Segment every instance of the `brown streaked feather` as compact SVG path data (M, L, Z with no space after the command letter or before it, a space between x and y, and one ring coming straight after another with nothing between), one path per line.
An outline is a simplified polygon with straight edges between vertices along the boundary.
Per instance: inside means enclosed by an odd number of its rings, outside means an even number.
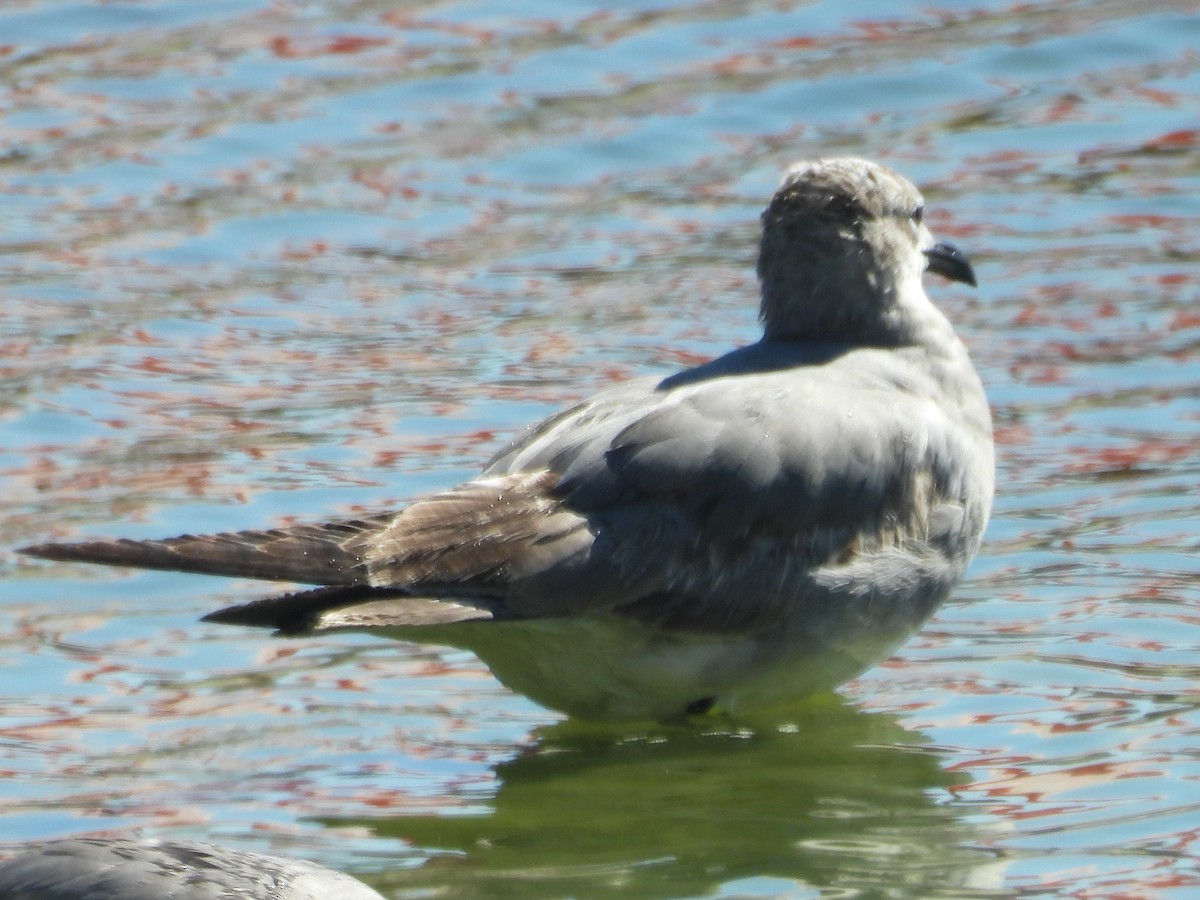
M495 596L498 588L549 566L574 550L579 541L591 542L585 518L566 507L555 491L558 475L542 470L471 481L445 492L419 500L398 513L381 532L366 534L354 548L363 556L370 573L370 583L376 586L426 585L470 585Z
M360 555L352 549L364 533L378 532L395 514L382 516L314 525L302 525L263 531L254 530L203 535L186 535L163 540L121 540L74 543L48 543L21 548L19 552L46 559L272 580L331 585L349 585L365 583L367 570Z
M342 629L378 629L423 627L456 624L469 621L512 619L503 606L496 609L464 599L399 596L394 596L325 611L312 621L311 631L324 631Z
M544 470L473 481L417 501L401 511L357 519L268 530L182 536L163 540L125 540L44 544L23 548L20 552L49 559L336 586L357 586L432 597L439 594L502 597L511 581L548 567L591 537L581 516L568 510L554 492L556 476ZM242 622L283 627L273 621ZM309 615L298 607L293 617Z

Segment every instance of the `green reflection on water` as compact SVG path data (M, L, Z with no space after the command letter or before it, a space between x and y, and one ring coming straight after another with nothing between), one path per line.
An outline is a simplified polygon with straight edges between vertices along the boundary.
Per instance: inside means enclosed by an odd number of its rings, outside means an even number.
M420 868L394 871L370 878L378 889L400 896L449 893L471 896L699 896L730 887L739 895L761 892L744 879L766 879L762 889L776 895L783 880L790 896L833 890L851 895L982 896L993 859L965 846L980 837L944 802L960 778L942 768L938 756L890 716L851 708L834 698L824 698L794 712L788 725L746 729L720 721L704 726L661 726L635 736L566 722L540 730L534 747L495 768L498 786L486 815L424 814L323 820L327 826L358 826L426 848L430 859Z

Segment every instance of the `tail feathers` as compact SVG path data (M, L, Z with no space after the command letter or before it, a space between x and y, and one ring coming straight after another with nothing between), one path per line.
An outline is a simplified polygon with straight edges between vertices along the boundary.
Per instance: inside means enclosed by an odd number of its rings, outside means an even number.
M385 516L315 525L303 525L265 531L248 531L203 535L185 535L164 540L119 540L76 543L46 543L23 548L18 552L50 560L89 563L324 585L361 585L368 581L367 568L359 552L363 535L383 529L394 516Z
M322 613L351 606L385 594L385 592L359 585L327 587L269 597L227 607L203 616L202 621L224 624L272 628L284 634L296 634L310 631Z
M358 585L324 587L309 591L285 594L228 607L203 616L203 622L273 628L283 634L298 634L339 629L373 629L448 625L466 621L508 618L502 607L480 600L408 596L391 590Z

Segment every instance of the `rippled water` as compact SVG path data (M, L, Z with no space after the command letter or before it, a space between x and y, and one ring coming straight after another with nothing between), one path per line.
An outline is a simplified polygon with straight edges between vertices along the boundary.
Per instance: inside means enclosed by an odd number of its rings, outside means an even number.
M59 566L0 556L0 842L93 832L184 836L304 856L354 872L393 896L1197 896L1200 822L1200 568L1196 562L1200 513L1200 21L1193 2L883 3L696 2L560 3L30 2L0 8L0 466L5 499L0 548L52 537L176 534L377 508L467 477L512 429L617 378L671 369L755 338L754 246L759 209L792 159L850 153L883 159L923 186L934 231L971 251L982 285L974 292L931 280L930 290L969 341L994 403L999 455L997 505L985 548L957 597L896 657L779 729L587 731L504 691L470 655L351 637L294 642L196 622L201 613L262 591L247 583Z

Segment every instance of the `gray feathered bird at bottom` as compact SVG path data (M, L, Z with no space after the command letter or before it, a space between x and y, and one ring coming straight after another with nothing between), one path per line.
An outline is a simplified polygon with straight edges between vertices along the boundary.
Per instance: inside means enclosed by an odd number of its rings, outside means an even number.
M300 633L353 629L471 648L511 687L552 708L591 718L662 718L713 707L740 709L769 706L835 686L882 658L917 629L957 584L978 547L990 510L993 487L991 420L983 389L963 344L921 287L923 270L974 285L974 273L960 250L934 241L923 222L924 202L914 186L885 167L855 158L800 163L789 170L764 215L759 262L763 340L666 379L642 379L609 389L528 429L497 454L478 478L383 515L323 524L163 540L41 544L24 551L45 558L300 582L324 587L220 610L206 618Z
M125 838L75 838L47 842L0 863L0 896L6 900L225 900L236 897L245 900L383 900L381 895L353 877L310 862L179 840L137 840Z

